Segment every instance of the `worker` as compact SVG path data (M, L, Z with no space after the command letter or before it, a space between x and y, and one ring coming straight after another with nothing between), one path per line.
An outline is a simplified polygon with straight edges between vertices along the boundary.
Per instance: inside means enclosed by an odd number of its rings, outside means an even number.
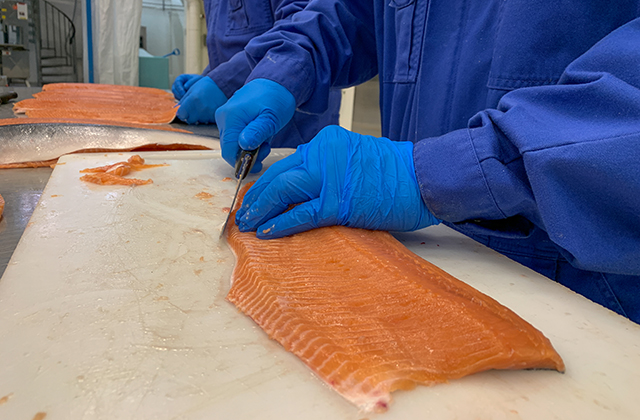
M361 228L400 231L418 229L441 222L630 319L640 323L640 50L640 2L636 0L503 1L483 0L314 0L291 21L251 41L245 48L254 66L246 84L216 114L228 160L232 160L238 148L253 150L279 129L294 109L321 113L328 88L355 85L379 74L383 139L365 136L335 127L325 128L313 140L267 170L248 193L235 219L242 231L257 231L258 238L277 238L317 227L337 224Z
M250 72L251 68L243 49L252 38L265 32L280 22L290 20L294 14L302 9L308 1L280 0L275 1L261 0L230 1L204 0L204 7L207 26L207 44L209 63L201 75L195 74L183 74L177 77L172 86L173 95L179 100L178 118L190 124L215 124L215 112L218 107L226 102L243 84ZM330 89L325 99L323 112L313 114L294 112L287 125L269 144L274 147L295 147L304 142L308 142L324 126L338 123L341 92L337 89ZM262 152L268 154L268 150L264 146Z

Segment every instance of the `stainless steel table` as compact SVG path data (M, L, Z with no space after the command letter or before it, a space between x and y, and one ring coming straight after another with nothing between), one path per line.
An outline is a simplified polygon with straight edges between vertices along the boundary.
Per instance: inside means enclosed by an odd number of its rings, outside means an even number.
M0 170L0 194L5 199L6 204L3 216L0 220L0 277L1 277L37 204L43 190L52 172L52 168L37 168L33 169L8 169Z
M0 193L6 201L6 205L3 216L0 220L0 277L2 276L17 244L48 180L52 171L52 168L38 168L34 169L22 169L0 170ZM18 93L18 98L0 106L0 119L15 117L12 110L14 102L31 97L35 93L41 90L41 88L12 87L8 89ZM11 141L3 138L0 141Z

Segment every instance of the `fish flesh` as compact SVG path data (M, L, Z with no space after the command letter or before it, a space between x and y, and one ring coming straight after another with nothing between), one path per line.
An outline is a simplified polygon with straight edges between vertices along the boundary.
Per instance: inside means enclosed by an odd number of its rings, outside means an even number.
M543 334L508 308L414 254L388 233L337 226L317 229L280 239L259 240L253 232L241 233L232 222L225 235L237 259L227 299L257 323L269 336L298 357L334 390L365 412L383 412L389 407L392 391L412 389L418 384L432 385L490 369L551 369L564 372L564 362Z
M145 169L153 168L157 167L168 166L168 164L146 164L143 158L139 155L133 155L126 161L119 162L112 164L99 167L85 169L80 171L82 173L108 173L120 176L124 176L128 174L132 171L139 171Z
M1 194L0 196L0 219L2 216L5 205L5 202Z
M131 123L146 124L168 124L174 120L177 110L175 100L171 94L159 89L127 86L74 83L61 83L50 85L45 85L42 92L35 94L33 98L20 101L14 105L14 114L25 114L31 118L71 118L106 119Z
M153 168L157 167L168 166L168 164L146 164L143 158L139 155L133 155L126 161L119 162L112 164L94 168L89 168L79 171L82 173L87 173L90 175L84 175L79 179L83 181L103 185L143 185L152 183L151 178L145 181L133 178L123 178L132 171L139 171L145 169Z
M3 124L0 119L0 168L49 166L57 161L60 156L71 153L92 152L140 151L169 150L194 150L219 149L219 142L217 138L168 131L106 125L91 123L43 123L30 124L28 119L13 118L12 120L24 120L25 124Z
M144 180L133 178L125 178L121 176L110 173L103 172L101 173L91 173L80 177L80 180L90 183L101 185L130 185L132 186L149 184L153 182L151 179Z
M167 109L158 111L135 107L135 113L132 113L132 108L128 107L98 108L84 107L80 105L66 108L60 103L52 105L45 102L44 106L39 109L28 109L23 112L30 118L71 118L94 119L104 119L129 123L146 124L152 125L159 124L170 124L175 118L177 110L174 106Z
M80 95L75 95L71 97L64 95L47 96L43 97L36 94L34 98L25 99L14 104L13 108L14 114L23 114L31 110L37 110L58 107L69 110L78 109L85 109L100 110L113 109L131 112L137 112L141 110L148 111L160 112L168 110L172 110L175 105L174 100L150 98L143 100L138 99L134 102L116 97L102 97L98 100Z
M42 86L42 91L64 90L69 91L94 91L102 94L106 92L116 92L129 93L141 95L152 95L169 97L173 97L172 93L156 88L144 87L121 85L90 83L49 83Z

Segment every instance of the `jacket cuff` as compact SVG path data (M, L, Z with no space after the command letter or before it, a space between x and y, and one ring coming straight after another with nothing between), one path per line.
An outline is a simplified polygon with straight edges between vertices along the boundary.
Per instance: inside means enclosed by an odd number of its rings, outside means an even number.
M423 139L414 145L414 161L417 179L423 199L431 212L439 219L450 222L460 222L475 219L491 220L500 219L505 217L497 205L491 193L475 149L473 137L475 129L463 129L450 132L440 137Z
M294 97L296 101L296 107L299 107L307 101L311 96L315 82L315 74L307 71L306 67L297 60L279 55L267 54L255 67L247 79L246 83L252 80L260 78L271 80L285 87Z

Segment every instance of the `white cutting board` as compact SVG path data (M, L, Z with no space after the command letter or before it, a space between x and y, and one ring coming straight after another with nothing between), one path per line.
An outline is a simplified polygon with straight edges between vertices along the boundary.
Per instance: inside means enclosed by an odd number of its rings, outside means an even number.
M288 353L225 300L233 264L232 252L217 237L236 183L222 180L233 172L216 151L141 153L148 163L167 163L171 165L138 172L140 179L153 178L154 184L136 187L90 185L80 181L78 170L126 159L130 154L65 155L55 169L0 284L0 419L32 419L38 413L46 413L46 419L195 419L356 419L631 419L640 417L640 327L618 316L445 227L440 226L398 236L410 249L515 310L547 335L566 362L567 374L546 371L486 372L441 385L397 393L388 413L381 415L364 415L317 379L296 357ZM210 199L195 196L201 192L212 194ZM270 160L286 155L273 153Z

